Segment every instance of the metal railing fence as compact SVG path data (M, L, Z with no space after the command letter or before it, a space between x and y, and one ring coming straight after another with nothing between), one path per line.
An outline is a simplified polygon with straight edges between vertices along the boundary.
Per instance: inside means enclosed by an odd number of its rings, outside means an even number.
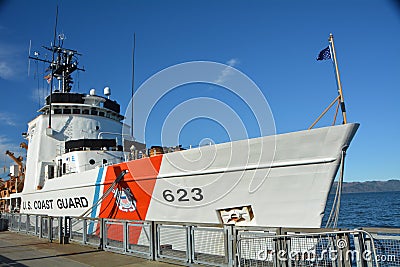
M371 262L367 267L373 267L377 266L377 262L381 266L400 266L400 229L396 228L362 228L371 235L364 238L362 244L365 250L376 250L376 261Z
M188 266L196 265L219 266L257 266L290 267L294 266L359 267L400 266L400 228L368 228L351 230L333 229L323 229L275 228L209 224L121 220L80 217L56 217L34 214L2 213L0 217L3 230L6 226L11 231L32 235L47 239L51 242L56 241L63 243L73 242L96 247L108 251L141 257L153 260L171 262Z
M299 229L277 228L276 231L264 231L244 230L238 233L238 244L237 249L238 253L237 266L333 266L340 267L355 266L359 267L374 266L400 266L400 260L399 256L400 250L400 229L391 229L383 228L379 230L385 234L384 237L378 235L370 229L365 230L359 229L351 230L329 229ZM378 248L382 245L382 249Z
M98 218L82 217L65 217L65 226L64 234L67 243L69 241L100 248L102 245L102 219Z
M126 251L135 255L142 256L149 259L153 259L154 244L153 227L152 223L144 221L131 221L126 223L127 234Z
M19 232L31 235L37 236L40 238L44 238L50 241L56 240L61 241L62 235L62 227L60 227L62 221L62 217L53 217L45 215L28 214L12 213L5 213L0 215L1 217L8 220L8 229L12 231Z

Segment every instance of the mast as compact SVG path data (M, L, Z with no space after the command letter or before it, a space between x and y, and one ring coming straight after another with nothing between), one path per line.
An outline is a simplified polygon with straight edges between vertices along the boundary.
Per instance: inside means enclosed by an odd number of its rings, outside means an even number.
M343 124L345 124L347 123L347 119L345 106L343 94L342 87L338 65L335 49L334 42L333 34L331 33L329 37L329 46L331 51L332 59L334 65L336 78L337 80L337 84L339 97L340 105L343 117Z
M51 129L51 122L52 116L51 118L52 104L52 99L53 81L53 77L54 73L53 72L53 67L52 70L50 78L50 87L49 110L49 120L48 129ZM58 16L58 6L57 4L56 13L56 17L54 30L53 47L55 46L57 30ZM52 60L51 64L53 64L54 60L54 52L53 50L52 56Z
M63 34L58 35L58 44L56 44L57 38L58 9L57 5L56 13L56 17L54 31L54 38L51 47L42 46L42 47L52 53L52 57L51 61L44 59L38 58L37 55L34 57L29 56L29 58L38 61L44 62L50 64L46 71L51 71L45 77L50 85L49 106L49 114L48 135L51 135L52 115L52 101L54 78L59 82L59 87L62 93L70 93L72 86L73 82L72 73L77 70L86 71L82 68L78 68L78 62L77 57L82 55L75 50L63 48L63 41L65 38Z
M133 41L132 58L132 78L131 97L131 135L133 139L134 137L134 103L133 99L134 95L134 82L135 64L135 56L136 38L135 33L134 33L133 37Z

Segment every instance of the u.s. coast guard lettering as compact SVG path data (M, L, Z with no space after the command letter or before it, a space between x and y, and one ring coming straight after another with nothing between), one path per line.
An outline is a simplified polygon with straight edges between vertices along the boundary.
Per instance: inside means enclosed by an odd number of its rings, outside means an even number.
M67 209L86 208L90 205L86 197L82 196L80 197L59 198L55 200L54 199L36 200L32 201L28 200L29 201L23 201L22 206L23 210L50 210L55 208L62 209Z

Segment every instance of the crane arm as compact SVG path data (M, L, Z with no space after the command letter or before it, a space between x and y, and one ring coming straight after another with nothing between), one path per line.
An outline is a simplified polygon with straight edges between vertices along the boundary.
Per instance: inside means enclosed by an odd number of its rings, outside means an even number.
M13 155L15 154L7 150L6 152L6 156L7 154L15 163L21 167L22 167L22 160L23 160L22 156L20 156L17 158Z

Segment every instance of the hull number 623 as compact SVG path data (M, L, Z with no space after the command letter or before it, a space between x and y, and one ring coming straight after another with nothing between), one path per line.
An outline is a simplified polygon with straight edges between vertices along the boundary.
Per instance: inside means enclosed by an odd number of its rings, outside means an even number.
M163 198L168 202L173 202L178 201L176 202L202 201L204 198L203 193L201 188L191 188L186 189L180 188L175 191L175 192L169 189L164 190L163 193Z

